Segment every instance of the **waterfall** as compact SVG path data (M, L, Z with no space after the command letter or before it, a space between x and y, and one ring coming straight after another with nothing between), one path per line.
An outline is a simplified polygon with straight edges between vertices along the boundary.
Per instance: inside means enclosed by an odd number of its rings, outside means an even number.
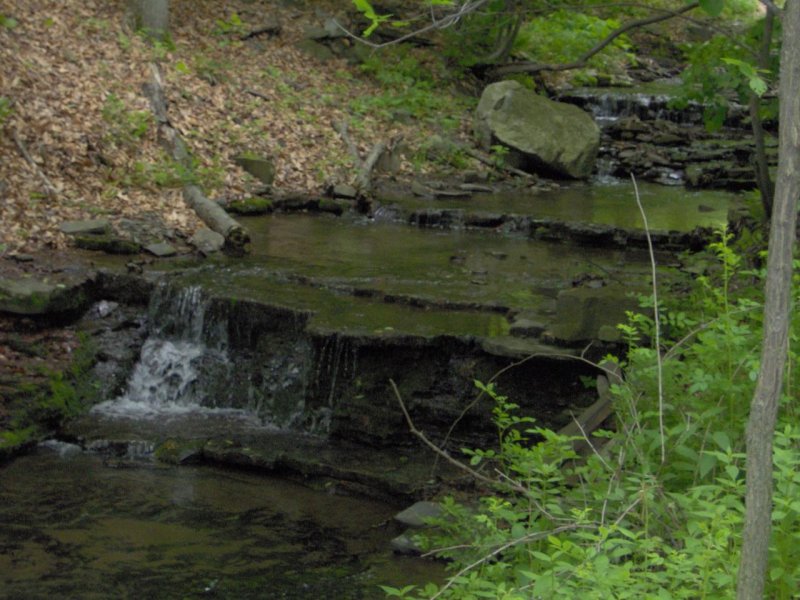
M117 398L100 403L92 409L93 413L119 418L156 418L192 414L200 415L223 414L253 420L265 425L291 429L310 429L316 432L326 432L329 420L306 414L305 401L310 350L302 330L287 327L283 316L259 312L252 304L211 298L199 285L186 286L162 284L154 292L148 310L149 335L143 346L124 393Z
M149 307L150 335L142 347L139 359L128 382L126 391L119 397L99 404L92 409L94 413L120 417L152 417L182 414L190 412L207 412L214 403L208 396L203 380L204 371L211 365L226 367L229 361L225 347L224 324L207 318L208 302L199 286L173 287L162 283L155 291Z

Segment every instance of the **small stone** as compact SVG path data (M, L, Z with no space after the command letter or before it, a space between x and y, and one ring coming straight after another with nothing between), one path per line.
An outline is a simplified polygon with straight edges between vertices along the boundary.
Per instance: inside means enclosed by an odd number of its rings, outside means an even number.
M110 229L110 224L108 220L104 219L97 219L95 220L65 221L60 224L60 229L63 233L71 235L84 234L98 234L107 233Z
M199 252L205 256L221 250L225 242L224 236L208 228L201 228L190 238L189 243L195 247Z
M441 507L438 503L427 501L419 501L408 508L395 515L394 519L399 522L409 527L422 527L426 525L426 520L432 518L440 517L442 513Z
M234 162L248 173L266 185L272 185L275 175L275 168L273 162L268 158L247 153L234 157Z
M395 553L405 555L417 555L421 554L422 550L418 544L413 539L413 538L406 534L401 534L390 541L390 546Z
M357 196L357 190L352 186L344 184L339 184L333 186L331 194L334 198L338 198L355 199Z
M177 250L171 245L165 242L160 242L158 243L151 244L145 247L146 251L160 258L163 258L173 256L177 254Z

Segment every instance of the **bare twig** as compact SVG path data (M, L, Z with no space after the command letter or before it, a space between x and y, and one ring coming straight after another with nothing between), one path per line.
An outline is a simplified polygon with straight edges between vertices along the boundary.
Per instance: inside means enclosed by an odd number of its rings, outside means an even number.
M271 99L266 95L255 90L251 89L244 89L245 93L246 93L264 100L267 101L271 101Z
M482 153L472 148L462 147L463 152L469 156L489 166L498 171L503 171L522 177L536 180L536 176L532 174L512 166L503 164L502 162L495 161Z
M660 325L657 288L657 283L656 264L653 246L646 215L641 201L635 177L632 173L631 178L634 187L635 199L642 217L651 261L653 298L655 347L657 367L658 400L659 430L661 450L661 462L664 463L666 459L664 417L663 371L663 367L660 344Z
M429 440L422 431L416 427L406 407L398 388L394 380L390 379L390 384L409 428L410 432L420 439L423 443L434 451L436 455L444 458L454 466L461 470L466 472L477 480L490 485L497 485L498 481L489 478L452 457ZM510 488L529 497L529 491L523 487L516 484L510 483Z
M48 197L52 198L56 196L58 191L57 189L47 177L34 160L23 143L15 129L12 129L12 136L17 147L24 158L29 163L36 174L42 181Z
M376 49L400 43L433 30L438 30L445 29L455 24L463 17L475 11L482 6L488 3L490 0L473 0L465 2L456 12L447 15L443 18L437 20L433 19L429 25L412 31L405 35L399 37L387 42L379 43L375 43L353 33L343 26L335 19L333 21L345 35L357 41L374 49Z
M466 566L449 578L447 583L434 595L429 600L436 600L460 578L466 573L486 562L508 549L514 546L568 531L583 528L588 528L590 526L572 522L571 524L557 527L547 531L534 532L513 540L504 544L472 563Z

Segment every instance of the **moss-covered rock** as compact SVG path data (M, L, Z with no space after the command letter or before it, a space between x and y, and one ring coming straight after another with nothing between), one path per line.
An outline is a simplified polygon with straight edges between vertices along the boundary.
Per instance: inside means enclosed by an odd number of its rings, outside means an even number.
M78 310L88 305L89 297L85 290L86 279L74 281L56 282L51 282L29 277L22 278L0 278L0 311L18 315L40 315L56 313L65 313Z
M236 214L252 216L266 214L273 210L273 204L271 200L259 197L246 198L248 199L235 200L229 203L226 208L228 212Z
M76 247L88 250L101 251L109 254L122 255L138 254L141 250L141 245L135 241L110 234L98 235L87 234L75 236L74 243Z

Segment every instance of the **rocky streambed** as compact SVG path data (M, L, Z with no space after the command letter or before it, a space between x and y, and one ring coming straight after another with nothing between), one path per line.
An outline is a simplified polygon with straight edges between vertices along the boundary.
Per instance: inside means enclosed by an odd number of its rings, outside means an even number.
M86 267L67 267L46 277L18 274L0 280L0 306L30 330L56 320L72 329L92 354L78 378L56 376L52 381L89 383L63 403L92 409L78 416L70 411L45 423L51 436L70 447L76 462L58 466L44 462L41 472L81 469L101 488L120 473L181 487L185 478L226 478L225 472L197 471L197 465L234 467L274 474L319 493L370 498L393 512L418 499L469 484L455 468L426 449L410 431L399 401L426 438L457 455L462 447L489 447L496 438L489 399L476 393L473 381L496 381L498 388L541 424L560 428L597 399L597 391L584 383L599 372L588 362L620 348L616 326L637 303L636 293L648 290L651 269L645 235L631 187L621 183L602 187L577 184L549 193L430 198L388 190L371 216L280 209L269 215L244 219L253 239L249 255L243 258L182 256L143 263L90 252L76 254ZM701 247L714 227L725 223L733 197L721 192L688 192L644 185L640 188L663 286L682 281L680 250ZM162 524L136 524L139 516L99 513L73 516L69 528L43 523L44 547L22 530L2 540L21 562L38 553L54 564L74 550L89 564L98 560L86 544L87 536L137 549L146 556L132 571L148 579L157 568L148 551L174 562L173 550L151 550L141 531L192 527L184 514ZM230 597L250 597L232 583L241 576L256 586L268 569L248 574L230 565L186 582L204 588L225 584ZM14 397L3 405L12 413L38 401L20 381L6 376L4 384ZM95 531L118 518L130 525L123 541ZM185 505L219 520L199 494ZM147 521L160 522L172 509L152 505ZM366 569L368 586L352 598L367 598L375 591L372 569ZM321 562L337 565L338 550ZM21 471L5 469L3 476L22 477ZM86 502L77 491L68 504ZM371 527L359 515L353 527ZM13 513L19 498L6 501ZM343 566L342 577L356 576Z

